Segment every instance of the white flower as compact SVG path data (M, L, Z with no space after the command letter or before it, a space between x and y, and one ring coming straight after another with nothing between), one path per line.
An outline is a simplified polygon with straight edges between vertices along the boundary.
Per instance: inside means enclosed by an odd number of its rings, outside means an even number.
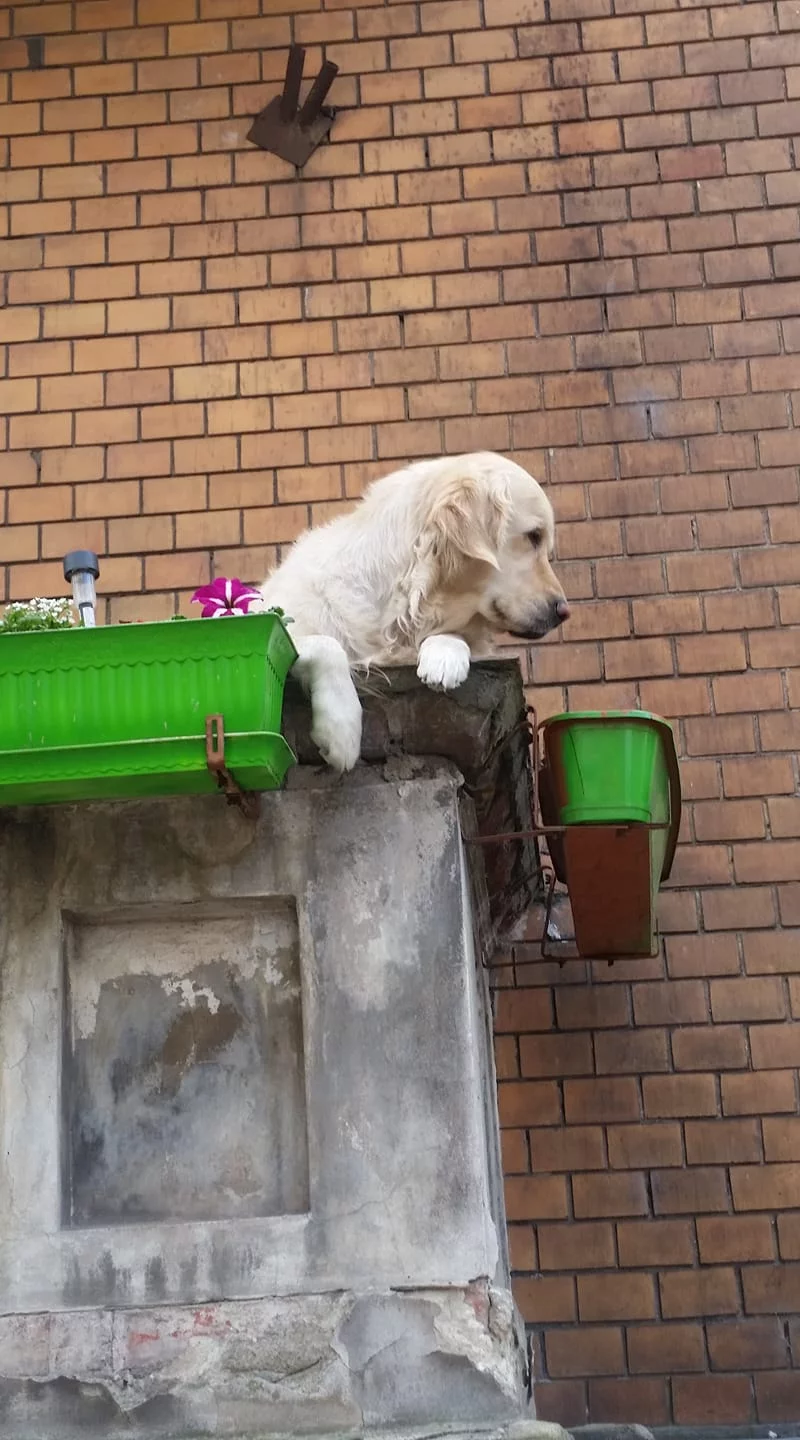
M55 598L36 597L26 602L11 602L6 606L3 618L0 622L0 628L11 630L52 629L69 628L74 622L72 602L69 598Z

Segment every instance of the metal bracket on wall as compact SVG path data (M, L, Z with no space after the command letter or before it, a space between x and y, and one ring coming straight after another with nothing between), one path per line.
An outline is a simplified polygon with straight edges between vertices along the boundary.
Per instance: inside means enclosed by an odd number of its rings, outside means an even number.
M247 138L260 148L273 153L297 167L302 167L330 130L334 117L334 110L323 108L324 101L338 72L338 66L329 60L324 62L302 106L298 109L299 93L303 75L305 48L299 45L292 45L289 51L282 93L277 96L256 116Z
M260 812L260 796L254 792L243 791L225 765L225 740L223 716L219 713L205 716L206 760L207 766L226 798L228 804L237 805L246 819L256 819Z

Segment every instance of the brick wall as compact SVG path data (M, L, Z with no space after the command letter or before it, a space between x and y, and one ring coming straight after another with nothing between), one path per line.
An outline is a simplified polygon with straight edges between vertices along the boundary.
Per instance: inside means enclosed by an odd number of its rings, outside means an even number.
M509 451L547 482L558 514L562 577L577 609L565 633L524 658L539 713L569 706L640 704L677 719L687 802L683 841L663 910L664 954L644 963L558 970L523 943L498 978L498 1061L518 1299L537 1334L540 1412L570 1420L781 1421L800 1411L800 1126L797 1079L800 991L800 800L797 796L800 394L800 14L795 0L703 7L656 0L542 0L437 0L382 5L295 0L0 0L0 427L4 598L63 592L59 558L76 543L98 549L111 620L166 616L215 572L259 579L285 541L351 502L369 478L408 457L480 447ZM245 142L249 119L273 92L292 36L339 63L334 136L300 174Z

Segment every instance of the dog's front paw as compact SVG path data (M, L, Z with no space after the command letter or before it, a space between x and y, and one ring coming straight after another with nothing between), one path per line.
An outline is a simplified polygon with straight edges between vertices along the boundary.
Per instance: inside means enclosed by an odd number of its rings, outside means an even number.
M464 683L468 676L471 657L469 647L462 638L454 636L430 636L423 641L418 654L417 674L420 680L430 688L438 690L452 690Z
M362 725L362 715L360 703L354 691L352 698L341 695L328 695L322 702L315 705L311 737L326 764L338 772L350 771L354 768L360 756Z

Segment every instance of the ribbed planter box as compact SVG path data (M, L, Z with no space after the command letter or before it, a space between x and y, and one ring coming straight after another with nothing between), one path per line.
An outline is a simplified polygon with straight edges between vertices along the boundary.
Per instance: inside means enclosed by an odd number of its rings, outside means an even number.
M297 651L277 614L254 614L217 620L150 623L0 635L0 805L213 792L218 784L206 761L206 718L221 714L224 726L225 764L243 790L278 789L295 757L280 732L284 686Z

